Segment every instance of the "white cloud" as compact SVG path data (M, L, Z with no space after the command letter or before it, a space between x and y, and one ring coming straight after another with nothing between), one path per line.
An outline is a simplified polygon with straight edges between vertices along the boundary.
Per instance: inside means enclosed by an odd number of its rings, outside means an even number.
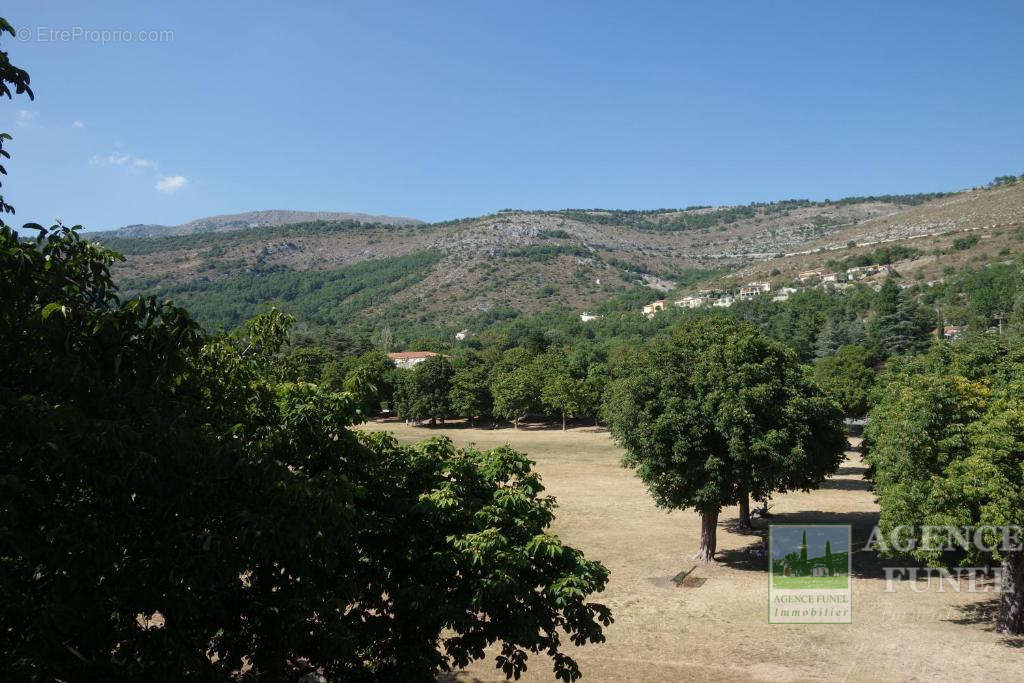
M138 169L150 168L154 169L158 166L156 162L119 151L116 151L107 155L95 155L89 159L90 166L125 166Z
M34 112L23 109L17 111L16 124L20 127L26 127L34 123L38 115Z
M92 156L89 160L89 165L95 167L114 167L127 169L129 173L135 174L146 171L153 172L156 176L156 181L154 187L159 192L170 195L182 190L191 183L185 175L160 175L160 163L153 160L144 158L120 150L116 150L108 154Z
M161 176L155 184L155 189L166 194L172 194L182 189L187 186L189 181L185 176L178 175L172 176Z
M84 123L80 120L76 120L72 122L71 127L75 129L83 129L86 127Z

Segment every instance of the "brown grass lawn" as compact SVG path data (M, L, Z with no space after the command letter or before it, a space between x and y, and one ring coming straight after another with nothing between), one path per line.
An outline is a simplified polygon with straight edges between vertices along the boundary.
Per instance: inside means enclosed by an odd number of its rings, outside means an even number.
M640 481L618 463L621 453L604 430L583 427L568 430L522 429L416 428L393 422L364 424L364 430L390 430L404 443L446 434L458 444L487 448L507 443L529 454L559 506L553 530L564 541L607 565L612 573L607 590L594 599L610 606L616 621L606 630L607 643L569 649L588 680L671 681L689 680L760 681L848 680L853 681L928 680L1024 681L1024 639L1006 639L993 632L988 613L993 595L936 591L935 583L926 591L922 580L917 594L905 582L886 594L881 566L907 564L898 560L884 561L862 548L877 517L877 507L862 475L864 468L859 456L852 451L840 472L818 491L777 496L773 501L774 521L849 523L853 525L853 623L848 625L768 625L768 561L745 552L764 536L766 522L756 519L754 534L735 530L736 508L724 510L720 519L717 564L698 566L692 575L707 580L698 588L677 587L670 578L694 566L699 534L699 517L691 511L668 513L655 507ZM504 680L488 658L459 673L456 680ZM526 680L552 680L549 660L531 655Z

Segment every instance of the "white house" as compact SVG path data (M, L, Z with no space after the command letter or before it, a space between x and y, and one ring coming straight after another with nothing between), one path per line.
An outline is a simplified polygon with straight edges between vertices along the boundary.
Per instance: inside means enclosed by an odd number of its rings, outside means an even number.
M462 341L466 339L469 333L468 329L464 329L455 335L455 339L458 341Z
M683 308L698 308L704 305L708 301L707 297L697 296L688 296L674 302L675 306Z
M428 358L438 355L437 353L428 351L409 351L405 352L396 352L388 353L388 357L395 363L396 367L406 369L414 367Z
M584 312L580 314L580 320L583 322L587 322L598 319L601 316L590 314L588 312Z
M734 301L733 297L729 296L724 296L714 301L712 305L715 307L730 307Z
M771 291L771 286L770 282L753 282L740 288L739 295L740 299L747 299L762 294L767 293Z
M892 268L888 265L870 265L866 266L848 268L846 272L848 280L859 280L869 276L875 275L881 273L888 273Z

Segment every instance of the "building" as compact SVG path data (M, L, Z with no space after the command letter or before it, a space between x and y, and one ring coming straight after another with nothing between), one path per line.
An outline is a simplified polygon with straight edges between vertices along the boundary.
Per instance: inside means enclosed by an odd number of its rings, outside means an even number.
M468 329L464 329L455 335L455 339L458 341L463 341L468 337L469 333Z
M396 367L406 369L412 368L428 358L438 355L437 353L428 351L408 351L404 352L396 352L388 353L388 357L394 362Z
M643 307L643 315L649 318L653 317L656 313L656 312L665 310L667 304L666 300L662 299L651 303Z
M711 304L715 307L730 307L734 301L733 297L729 296L723 296L713 302L715 303Z
M771 291L771 286L770 282L753 282L741 287L739 293L739 298L746 299L762 294L767 293Z
M805 271L798 274L798 280L803 283L809 280L818 279L823 282L832 282L836 281L836 273L826 269L818 269Z
M591 314L587 312L580 313L580 320L583 322L587 322L598 319L601 316Z
M888 265L867 265L869 266L854 267L846 270L847 278L850 281L863 279L870 276L882 273L888 273L892 268Z
M674 302L674 305L681 308L698 308L704 305L708 301L707 297L697 296L688 296Z

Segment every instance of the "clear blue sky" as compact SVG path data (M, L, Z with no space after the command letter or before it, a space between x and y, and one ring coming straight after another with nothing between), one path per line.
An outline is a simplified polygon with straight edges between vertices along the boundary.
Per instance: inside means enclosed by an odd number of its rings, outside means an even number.
M2 13L30 39L0 41L15 63L29 70L37 98L3 103L0 128L15 134L3 193L18 209L17 221L63 219L98 229L139 222L179 223L203 215L266 208L367 211L436 220L515 208L605 207L646 208L953 189L985 183L997 174L1024 172L1024 72L1021 68L1024 3L899 2L787 3L578 2L337 3L129 2L87 2L9 1ZM173 31L173 38L155 42L39 39L39 29Z

